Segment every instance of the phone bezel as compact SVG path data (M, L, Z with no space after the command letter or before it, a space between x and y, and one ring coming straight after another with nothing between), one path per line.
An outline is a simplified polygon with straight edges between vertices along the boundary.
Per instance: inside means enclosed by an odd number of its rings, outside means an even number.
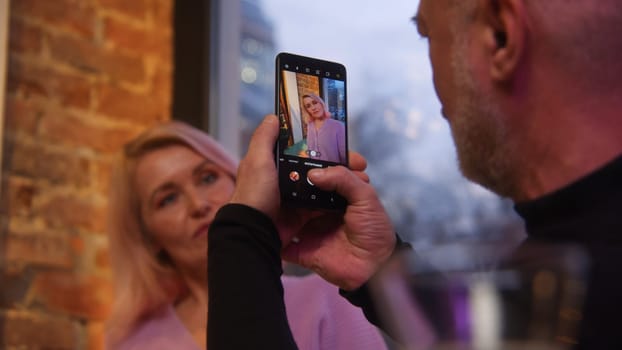
M275 62L275 113L279 118L281 124L280 91L282 87L282 70L314 76L318 76L320 80L327 78L343 82L343 100L345 112L345 148L346 160L345 164L341 163L282 154L278 139L275 148L275 153L279 182L279 188L281 196L281 205L288 207L302 207L315 209L334 210L340 211L345 210L347 203L343 197L333 192L322 191L312 185L308 186L305 180L307 171L315 167L324 167L340 165L348 167L348 110L347 75L345 66L340 63L281 51L276 57ZM300 196L294 197L291 189L294 185L288 182L288 173L292 168L299 173L300 180L297 188L301 192ZM290 164L291 160L300 160L298 164Z

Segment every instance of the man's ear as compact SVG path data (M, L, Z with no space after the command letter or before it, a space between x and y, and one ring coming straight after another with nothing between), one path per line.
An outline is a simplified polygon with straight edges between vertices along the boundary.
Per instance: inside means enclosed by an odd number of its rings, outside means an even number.
M512 77L516 70L524 53L526 36L526 31L525 10L523 0L481 0L482 8L485 22L488 27L488 47L490 51L490 74L493 79L500 82L506 81Z

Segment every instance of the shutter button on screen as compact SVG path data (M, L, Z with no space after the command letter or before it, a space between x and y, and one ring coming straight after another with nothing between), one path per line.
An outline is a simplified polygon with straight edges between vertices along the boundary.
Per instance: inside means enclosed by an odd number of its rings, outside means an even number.
M300 177L299 173L295 171L291 171L289 174L289 177L291 181L296 182L300 179Z

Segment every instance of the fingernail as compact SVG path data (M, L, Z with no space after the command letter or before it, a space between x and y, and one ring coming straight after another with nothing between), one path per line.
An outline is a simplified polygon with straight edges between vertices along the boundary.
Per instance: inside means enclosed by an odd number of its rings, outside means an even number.
M312 178L318 179L325 175L325 170L323 169L314 169L309 171L308 175Z
M270 123L274 123L278 122L278 118L274 115L270 114L272 115L267 115L264 119L264 121Z

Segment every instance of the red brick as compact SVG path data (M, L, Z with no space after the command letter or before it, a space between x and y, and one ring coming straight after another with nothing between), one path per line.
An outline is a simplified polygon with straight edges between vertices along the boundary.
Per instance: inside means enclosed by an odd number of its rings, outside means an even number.
M40 155L37 168L41 177L50 181L54 184L70 184L79 188L88 186L91 180L89 174L90 164L89 160L77 155L73 151L59 152L46 150Z
M100 204L95 203L93 199L80 197L76 192L69 194L61 194L55 195L48 199L37 208L37 212L50 227L61 229L74 228L80 228L94 232L104 232L106 228L106 208Z
M47 142L74 147L82 147L108 153L117 152L129 140L137 134L137 130L134 130L123 127L110 126L104 125L71 115L45 115L41 121L41 137Z
M148 5L147 0L134 0L130 1L124 0L97 0L97 2L102 9L114 11L124 15L133 17L140 20L145 20L148 12Z
M51 35L48 37L50 50L53 59L59 62L64 63L84 72L102 75L110 78L115 81L124 81L135 84L144 82L145 76L145 68L144 63L140 55L129 55L107 49L94 43L59 35Z
M25 142L21 139L15 139L11 144L11 152L7 157L10 168L13 174L24 176L32 178L39 176L37 169L39 147L30 143Z
M3 223L8 222L9 219L7 218L8 212L8 198L6 194L5 195L6 190L3 188L4 193L3 191L1 198L0 196L0 222ZM4 254L4 252L0 249L1 254ZM6 177L6 174L2 174L3 177Z
M44 179L49 181L53 184L68 184L78 187L86 187L90 184L91 180L89 172L90 168L90 161L71 150L63 151L59 151L47 149L40 143L24 142L18 138L12 142L12 153L7 158L7 162L10 166L13 173L19 175L40 180Z
M169 0L151 0L150 5L154 20L157 27L163 27L168 28L172 27L172 23L173 19L172 17L173 11L173 1Z
M162 105L168 110L170 110L171 103L172 99L172 71L168 69L157 69L153 78L152 89L151 95L159 101L161 101Z
M10 349L68 349L77 349L80 343L79 339L80 329L77 323L75 323L63 317L58 317L22 310L11 310L3 313L1 323L3 325L2 344L3 348Z
M33 281L30 293L30 298L29 303L46 305L47 309L51 311L64 313L70 315L87 318L91 320L105 320L108 314L110 304L112 300L112 288L110 280L92 275L78 274L67 272L50 272L39 272Z
M38 84L34 84L29 81L21 81L19 75L19 64L17 60L12 56L9 57L7 72L7 92L15 94L25 99L30 99L31 96L39 96L48 97L47 93L43 87Z
M8 235L6 239L6 262L20 265L52 267L61 268L71 268L73 264L68 238L64 235L36 234L21 234L17 235L13 234Z
M96 15L95 11L89 1L77 0L56 0L52 1L30 0L20 0L11 2L11 7L12 13L31 19L36 19L56 29L62 29L71 31L87 38L92 38L94 35Z
M30 143L23 139L23 137L17 135L10 142L10 152L7 158L4 160L13 174L33 178L38 176L37 169L37 158L40 148L36 145Z
M103 321L111 301L111 290L108 276L109 262L105 236L94 234L105 230L106 199L112 154L145 127L162 118L169 118L171 97L172 55L172 0L16 0L11 2L10 40L4 139L4 187L0 220L6 227L1 253L4 263L3 307L16 305L24 311L0 312L0 349L101 349L104 330ZM123 102L143 106L140 110L124 106Z
M73 254L77 256L82 255L84 254L85 250L85 243L83 238L78 236L74 236L70 238L70 244Z
M93 164L93 180L94 184L93 188L100 193L107 195L110 191L110 180L112 172L112 166L111 162L107 161L101 161L101 160Z
M87 337L88 339L87 350L104 350L105 326L104 322L98 322L90 321L87 326Z
M110 255L109 252L108 247L100 247L97 251L96 253L95 260L96 267L103 270L108 270L110 267L110 258L109 260Z
M9 91L27 98L34 95L58 101L60 105L84 109L88 108L90 104L91 84L88 79L72 74L60 72L45 66L39 66L31 63L25 64L15 59L11 59L9 63L8 75L9 83Z
M20 215L25 216L30 214L32 210L34 197L35 197L38 190L37 187L31 179L24 178L16 176L9 176L7 182L8 186L8 212L11 217Z
M147 29L144 27L137 27L131 26L124 22L109 17L105 22L104 36L106 41L113 44L115 48L120 48L124 50L128 50L134 52L138 52L144 55L153 55L159 57L166 62L170 62L172 55L172 38L169 31L156 31Z
M164 120L168 117L169 111L167 107L159 100L153 96L144 94L137 94L129 91L122 88L109 85L104 85L98 91L98 101L96 111L111 118L122 120L131 120L138 123L145 124L149 124L159 120Z
M21 132L25 134L34 134L36 131L39 119L43 113L44 107L39 106L39 104L32 101L25 101L10 94L7 94L5 101L5 122L6 132Z
M41 52L42 48L43 35L40 29L27 24L22 21L12 18L10 22L9 35L9 50L13 53L24 53L37 54Z

